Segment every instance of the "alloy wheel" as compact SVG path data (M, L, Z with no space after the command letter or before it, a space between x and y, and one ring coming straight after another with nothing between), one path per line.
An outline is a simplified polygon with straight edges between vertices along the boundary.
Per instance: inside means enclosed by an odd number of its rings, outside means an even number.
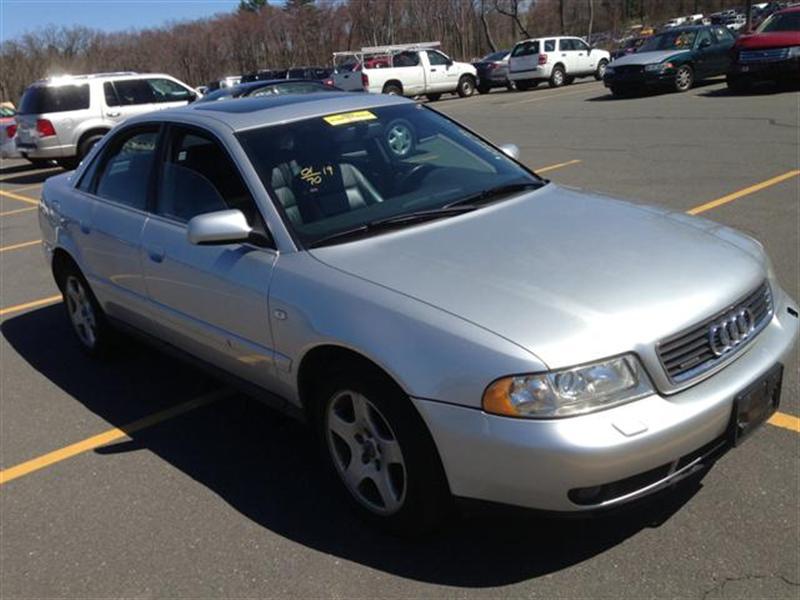
M687 66L682 66L676 74L676 86L679 91L684 91L688 90L691 86L693 81L693 77L691 69Z
M403 507L407 489L407 472L402 450L395 434L384 415L363 395L351 390L344 390L336 393L329 402L326 417L326 434L328 449L338 474L352 496L363 506L374 513L385 516L396 513Z
M82 344L90 349L94 348L97 342L97 320L93 306L86 290L81 280L74 275L70 275L66 280L65 295L68 313L74 330Z
M390 149L396 156L403 157L410 153L413 145L413 137L411 131L407 125L397 123L390 127L386 137L387 143Z

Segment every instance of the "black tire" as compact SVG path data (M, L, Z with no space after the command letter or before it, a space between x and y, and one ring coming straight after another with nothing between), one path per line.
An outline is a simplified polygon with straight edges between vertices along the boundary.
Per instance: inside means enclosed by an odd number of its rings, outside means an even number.
M461 98L470 97L475 93L476 84L475 80L472 76L468 75L462 75L458 82L457 93Z
M549 80L549 87L553 88L557 88L563 86L565 82L566 78L566 74L564 68L560 65L555 65L551 73L551 76Z
M73 332L80 348L86 354L94 358L102 358L108 356L113 348L116 337L116 333L111 326L84 276L76 265L70 261L63 261L55 275L58 286L62 293L64 307ZM78 325L74 317L75 311L81 312L84 323L82 327ZM91 337L94 341L89 341L88 326L90 319L94 324ZM82 296L87 303L82 312L77 296Z
M85 158L89 153L96 143L100 141L105 135L99 133L89 135L80 142L78 149L78 153L77 158L79 162Z
M436 93L432 94L427 94L426 97L430 102L434 102L438 101L441 97L442 93Z
M507 91L511 92L515 90L515 86L512 82L508 82L505 87Z
M46 159L28 158L26 156L26 160L32 164L36 168L47 168L52 166L52 161Z
M490 92L491 91L491 87L487 85L478 85L476 89L481 94L486 94Z
M675 74L674 85L674 90L680 93L688 91L693 87L694 81L694 72L691 65L685 64L683 65L679 66Z
M403 95L402 87L396 84L392 83L386 83L383 88L382 93L392 95Z
M316 422L324 461L337 487L360 517L385 530L402 536L418 536L429 532L441 525L446 516L451 513L452 498L435 444L426 426L407 396L393 381L370 365L359 364L328 375L326 383L321 385L315 401ZM394 492L402 489L399 505L391 513L381 512L381 493L374 481L381 477L394 482L389 489ZM400 450L401 466L383 454L387 442ZM356 404L359 396L367 401L369 420L359 420ZM346 473L354 467L358 472L350 478L359 483L345 484ZM338 417L346 431L333 432L338 426L331 421ZM352 435L352 440L344 441L343 435ZM353 411L348 412L348 398ZM373 428L369 423L381 424Z
M605 70L608 64L608 60L602 59L604 60L599 61L597 68L595 72L594 76L597 81L602 81L604 77Z

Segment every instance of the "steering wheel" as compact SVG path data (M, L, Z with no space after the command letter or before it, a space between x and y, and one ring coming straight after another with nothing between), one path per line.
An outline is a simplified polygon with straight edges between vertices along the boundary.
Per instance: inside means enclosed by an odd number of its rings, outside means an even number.
M424 163L419 163L414 166L406 173L399 177L396 183L396 189L401 193L408 191L407 188L412 181L421 176L423 172L432 169L432 165Z

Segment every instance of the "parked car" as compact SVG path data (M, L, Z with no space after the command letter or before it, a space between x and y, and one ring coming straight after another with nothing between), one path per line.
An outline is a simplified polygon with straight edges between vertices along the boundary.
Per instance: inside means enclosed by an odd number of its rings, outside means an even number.
M334 86L334 82L332 76L334 71L333 68L325 67L295 67L287 70L287 78L290 79L313 80L322 82L329 86Z
M665 22L663 27L667 29L672 28L678 27L687 23L687 17L676 17Z
M357 64L348 72L335 73L333 85L345 90L363 89L369 92L416 97L424 95L431 101L437 100L445 93L458 94L461 98L474 95L478 80L477 69L472 64L455 61L441 51L439 42L362 48L359 52L335 53L335 60L351 63L347 56L352 56ZM355 78L356 73L360 75L360 82Z
M529 39L518 42L513 48L509 61L509 78L516 86L518 90L524 91L532 88L547 80L551 88L573 83L575 77L594 77L598 80L602 80L606 68L611 58L609 52L591 47L579 37L549 37L547 38Z
M742 14L738 14L734 17L730 18L726 20L725 25L727 28L733 32L737 32L746 26L747 22L746 16Z
M744 91L757 81L772 81L780 83L797 83L800 79L800 6L775 12L762 23L755 33L738 37L734 49L734 59L727 76L728 87L735 91Z
M263 69L258 71L251 73L242 76L241 83L247 83L255 81L263 81L281 79L286 79L288 70L286 69Z
M730 64L730 53L735 41L733 36L724 26L691 26L668 30L656 35L647 40L636 53L615 60L606 69L604 82L614 95L625 95L653 87L658 87L683 92L690 90L696 81L726 73Z
M798 334L798 304L782 289L761 244L741 232L694 217L564 188L543 180L515 160L516 147L498 147L422 104L386 95L325 93L288 104L280 97L249 98L140 115L117 128L76 172L47 179L39 213L43 245L79 346L91 356L109 350L115 328L170 346L315 428L329 468L347 498L366 517L407 534L434 527L448 514L452 495L555 511L582 512L615 506L670 486L756 430L778 405L782 370Z
M16 134L17 126L15 120L16 111L9 106L2 105L0 108L0 158L11 158L19 156L15 146L14 138Z
M242 84L232 87L218 90L209 94L200 99L197 103L204 103L235 98L270 95L305 94L338 90L320 81L296 79L279 79L270 81L258 81Z
M75 168L97 142L115 125L134 115L154 110L185 105L200 97L199 91L166 74L140 74L132 72L120 72L56 77L39 81L28 87L22 96L16 117L17 126L16 147L23 157L35 164L44 164L51 160L68 169Z
M510 50L502 50L487 55L473 64L477 71L478 81L477 90L483 94L487 93L492 89L498 87L504 87L509 90L513 90L513 86L508 77L508 62L510 54Z

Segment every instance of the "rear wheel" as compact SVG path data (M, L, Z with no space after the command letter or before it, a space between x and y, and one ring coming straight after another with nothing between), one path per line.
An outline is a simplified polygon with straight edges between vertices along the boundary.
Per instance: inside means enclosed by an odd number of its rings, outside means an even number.
M107 321L106 317L83 275L75 265L67 262L57 274L57 281L62 293L65 308L73 331L82 350L90 356L97 357L107 354L113 342L114 333Z
M608 63L609 62L605 60L601 60L598 64L595 74L595 79L599 81L603 80Z
M399 85L391 83L387 83L383 89L383 94L394 95L402 95L403 93L402 89Z
M689 65L681 65L678 69L675 75L674 85L676 92L685 92L692 88L694 81L694 75L692 67Z
M444 472L434 443L426 426L406 395L386 376L367 366L335 373L321 389L317 399L318 417L323 453L330 470L351 504L361 517L395 533L409 535L425 533L436 527L446 515L451 499Z
M552 88L557 88L562 86L565 84L566 76L564 69L561 65L557 65L553 68L549 82L549 86Z
M474 78L468 75L463 75L459 80L457 89L457 93L461 98L473 96L475 92L476 84Z

